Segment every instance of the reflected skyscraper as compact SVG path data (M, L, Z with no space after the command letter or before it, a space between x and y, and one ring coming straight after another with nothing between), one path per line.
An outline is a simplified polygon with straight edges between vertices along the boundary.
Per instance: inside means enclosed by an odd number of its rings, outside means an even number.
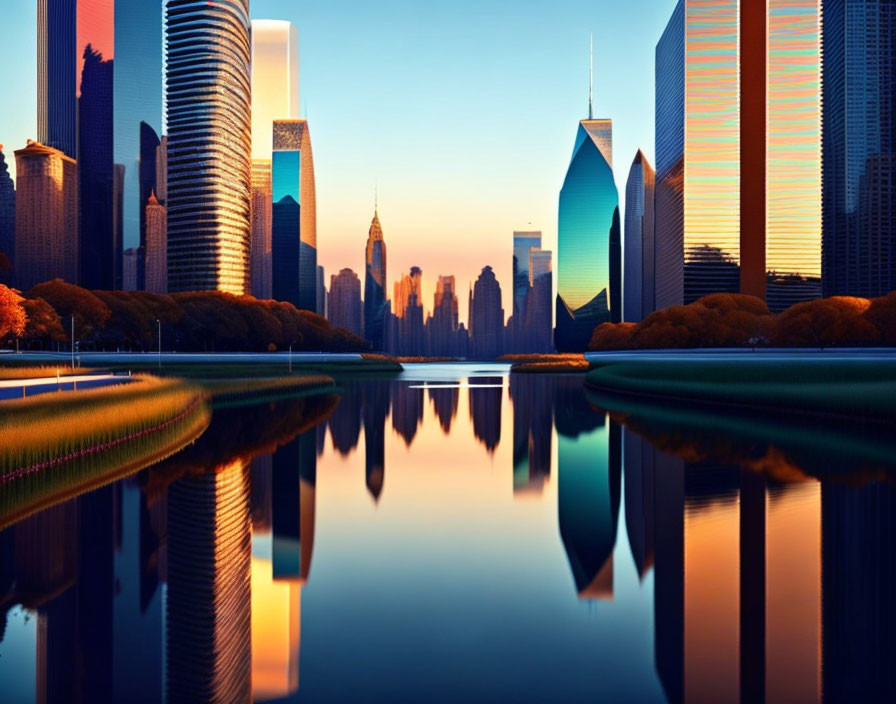
M458 410L459 389L453 386L445 388L440 388L436 385L429 385L429 398L433 405L435 414L439 421L440 426L447 436L450 432L452 421L456 418Z
M704 295L721 292L741 292L765 298L774 311L820 295L820 225L819 0L772 0L767 3L717 2L713 0L680 0L656 49L656 298L657 308L691 302Z
M374 501L378 501L383 490L385 475L385 425L390 406L390 391L387 385L377 382L361 382L361 403L365 441L365 484Z
M571 159L559 199L556 321L555 346L559 352L583 351L587 346L595 327L605 322L618 322L621 318L621 239L618 195L612 171L612 121L608 119L592 119L589 107L589 119L580 121Z
M274 127L272 166L272 261L272 292L275 300L292 302L297 308L317 312L317 260L316 205L313 161L307 120L275 120Z
M364 297L364 329L365 335L373 350L385 350L384 328L388 305L386 294L387 268L386 247L377 212L375 212L369 231L365 254L366 267Z
M333 446L344 458L350 456L358 444L361 427L361 398L360 393L356 387L351 387L342 394L338 405L328 421L328 425Z
M501 407L503 395L502 379L498 377L494 378L482 377L478 380L485 385L481 389L472 384L469 388L469 402L470 414L473 424L474 437L484 444L489 453L493 453L499 444L501 436Z
M306 581L310 572L314 540L316 469L316 433L309 430L277 450L273 456L272 511L273 539L272 554L274 579Z
M169 287L170 291L217 290L239 295L249 292L251 114L249 16L249 0L210 4L201 0L168 0L166 14L167 63L166 70L168 128L167 161L168 255Z
M424 390L420 388L412 388L410 384L403 382L396 382L392 387L392 427L404 440L406 445L410 447L419 427L423 422L424 400Z
M858 3L847 0L825 0L824 5L822 42L823 46L822 96L823 148L823 268L824 294L871 297L884 295L896 288L896 210L893 193L896 164L896 118L893 105L893 86L896 79L896 14L891 0Z
M252 293L256 298L269 299L272 295L271 286L272 250L271 237L272 217L271 168L274 120L299 119L299 73L298 34L295 26L288 22L276 20L251 20L252 70L252 175L251 179L252 225L251 271Z
M625 222L623 319L627 322L639 322L655 310L654 193L655 173L640 149L631 166L626 187L626 203Z
M123 168L121 215L118 223L122 229L115 235L123 249L139 248L138 267L138 288L143 289L145 285L141 260L145 246L145 205L155 186L156 176L155 152L162 130L163 68L163 4L138 0L114 0L115 33L114 72L114 161Z
M9 174L5 156L3 152L3 145L0 143L0 252L8 258L10 265L14 267L16 216L16 197L15 186ZM0 270L0 282L9 284L11 279L12 271L7 272Z
M629 429L625 428L623 432L623 443L625 495L625 512L626 528L633 559L640 578L644 578L654 562L655 498L656 449Z
M513 489L515 493L530 490L541 491L544 483L550 475L552 455L552 407L551 398L553 386L553 380L542 375L511 374L509 390L513 408Z

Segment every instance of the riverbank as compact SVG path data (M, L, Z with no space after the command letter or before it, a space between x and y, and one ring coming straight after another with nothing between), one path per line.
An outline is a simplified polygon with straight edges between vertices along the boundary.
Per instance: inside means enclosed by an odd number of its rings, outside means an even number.
M544 374L571 373L581 374L588 371L591 366L583 354L509 354L501 357L496 361L511 363L511 373L540 373Z
M794 413L872 419L891 423L896 417L896 356L884 355L877 357L841 355L836 357L797 353L768 355L694 353L690 355L646 355L639 357L627 356L622 362L607 357L586 375L585 386L593 390L660 400L680 400L704 404L760 410L766 409ZM586 355L594 363L593 355Z

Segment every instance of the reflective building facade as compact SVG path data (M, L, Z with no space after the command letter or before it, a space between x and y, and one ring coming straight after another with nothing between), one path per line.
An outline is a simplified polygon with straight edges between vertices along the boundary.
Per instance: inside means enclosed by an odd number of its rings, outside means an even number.
M239 295L249 292L250 222L250 165L251 133L249 0L210 3L199 0L170 0L167 4L167 100L168 138L167 151L168 265L169 291L218 290Z
M531 248L540 249L542 242L542 235L540 231L527 232L513 231L513 316L515 321L521 321L525 312L526 300L530 287L529 264L529 254Z
M382 228L376 211L369 230L365 253L366 271L364 293L364 326L366 339L370 342L372 350L383 350L385 345L384 332L384 326L388 305L386 295L387 253Z
M307 120L276 120L274 124L272 166L272 293L275 300L292 302L297 308L317 312L317 252L315 191L314 172L310 138Z
M638 322L655 310L654 278L655 274L654 225L654 194L655 172L640 149L631 166L626 187L626 202L624 242L624 321L629 322Z
M656 48L656 308L689 302L715 292L742 292L765 298L774 311L820 295L820 214L819 0L773 0L741 6L736 0L680 0Z
M14 265L16 196L15 186L9 174L6 158L3 152L3 145L0 143L0 251L9 259L10 265ZM3 271L0 266L0 282L9 284L12 271Z
M896 121L894 117L894 86L896 80L896 4L891 0L876 0L860 3L843 0L827 0L824 5L823 58L823 275L825 295L880 296L896 288L896 207L893 194L896 187Z
M586 347L596 326L604 322L618 322L621 318L621 239L618 194L612 173L612 122L608 120L582 120L579 125L572 157L559 199L557 288L555 345L559 351L581 351Z
M121 230L116 234L124 249L137 248L144 254L146 245L145 205L155 185L156 176L155 151L159 145L162 127L163 63L162 58L163 26L163 4L141 0L115 0L114 143L114 161L123 167L121 218L116 224ZM144 288L143 262L138 260L138 288Z

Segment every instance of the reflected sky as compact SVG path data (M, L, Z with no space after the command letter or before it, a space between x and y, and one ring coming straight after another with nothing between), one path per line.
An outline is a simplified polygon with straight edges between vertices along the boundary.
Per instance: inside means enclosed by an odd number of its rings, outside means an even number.
M668 428L613 409L603 411L583 392L581 376L509 375L504 365L411 365L398 379L346 379L340 404L300 400L217 412L206 435L183 453L120 483L33 515L0 534L0 678L6 702L63 701L74 692L120 701L254 701L326 702L603 700L617 702L788 701L878 697L893 693L894 611L892 603L896 493L891 482L816 480L807 471L783 478L748 468L728 449L714 454L710 440L664 443Z

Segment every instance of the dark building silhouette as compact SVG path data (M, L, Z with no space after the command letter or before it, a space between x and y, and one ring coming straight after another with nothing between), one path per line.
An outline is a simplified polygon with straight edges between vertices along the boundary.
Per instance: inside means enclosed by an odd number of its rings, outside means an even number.
M83 61L78 102L78 148L80 239L80 284L86 288L110 290L121 287L121 241L116 239L113 194L114 189L113 144L113 59L105 59L100 50L89 43L83 50Z
M442 388L431 384L429 387L429 398L433 405L435 413L443 430L446 435L450 434L452 421L456 418L458 410L459 393L459 389L453 386Z
M365 441L365 484L373 499L377 502L383 490L385 475L385 425L390 406L390 386L381 382L361 382L361 404Z
M157 157L161 144L160 138L154 129L142 120L139 126L139 159L136 166L137 178L136 188L129 188L129 173L125 173L125 218L124 233L125 241L132 245L133 235L137 234L139 238L137 242L138 250L137 290L150 290L161 293L168 291L156 290L160 287L148 288L146 271L147 267L147 207L165 205L158 200L155 190L158 179L157 168ZM134 233L128 221L131 212L128 197L140 198L137 213L139 231ZM167 243L166 241L164 258L165 268L164 275L167 280ZM167 213L163 227L167 228ZM162 223L153 223L158 228ZM156 279L160 278L157 274Z
M553 293L552 252L548 250L534 250L530 251L529 275L530 279L530 288L526 298L526 304L522 338L523 352L548 353L553 352Z
M462 356L459 343L458 332L458 301L454 276L444 276L440 274L434 296L433 312L426 322L426 353L430 356L439 356L458 357Z
M425 332L422 293L422 269L415 266L394 285L394 314L390 320L390 343L389 350L394 354L413 356L419 356L425 354Z
M316 432L308 431L277 450L272 458L272 515L273 537L273 577L277 579L306 581L309 575L313 551L316 477Z
M376 210L369 231L365 254L366 265L364 297L364 333L373 350L381 351L385 349L384 325L388 312L388 304L386 296L387 266L386 246Z
M10 268L6 272L0 264L0 283L8 284L12 282L14 267L16 214L16 197L15 186L9 174L6 158L3 152L3 145L0 143L0 252L7 257Z
M640 149L634 159L630 169L626 187L625 226L623 319L627 322L639 322L655 310L655 285L654 205L655 172Z
M361 297L361 285L359 277L351 269L343 268L338 275L331 275L330 291L327 299L328 303L327 317L333 326L344 328L359 337L363 337L363 311Z
M393 428L404 440L409 448L423 419L424 403L424 388L412 388L408 382L395 382L392 387L392 407L391 411Z
M501 436L501 408L503 395L502 378L479 377L476 382L485 385L481 388L476 388L476 384L471 384L469 390L469 406L473 425L474 437L484 444L489 453L493 453L499 444Z
M77 159L77 98L80 79L78 68L79 51L84 48L78 46L78 0L37 0L37 67L38 71L37 92L37 141L61 151L73 159ZM103 48L111 52L112 46Z
M545 481L550 475L552 452L552 398L554 379L540 375L511 374L510 379L509 391L513 409L513 492L532 490L540 491Z
M504 313L500 286L491 267L485 266L473 287L470 317L470 329L471 351L473 358L483 360L496 358L502 354L504 331Z
M340 398L339 404L328 420L328 426L334 448L344 457L349 456L358 444L361 427L361 392L357 386L353 384L347 388Z
M861 3L848 0L827 0L824 4L822 42L822 153L823 275L824 295L879 296L896 289L896 206L893 194L896 181L896 118L894 114L894 84L896 80L896 13L892 0L879 0Z

